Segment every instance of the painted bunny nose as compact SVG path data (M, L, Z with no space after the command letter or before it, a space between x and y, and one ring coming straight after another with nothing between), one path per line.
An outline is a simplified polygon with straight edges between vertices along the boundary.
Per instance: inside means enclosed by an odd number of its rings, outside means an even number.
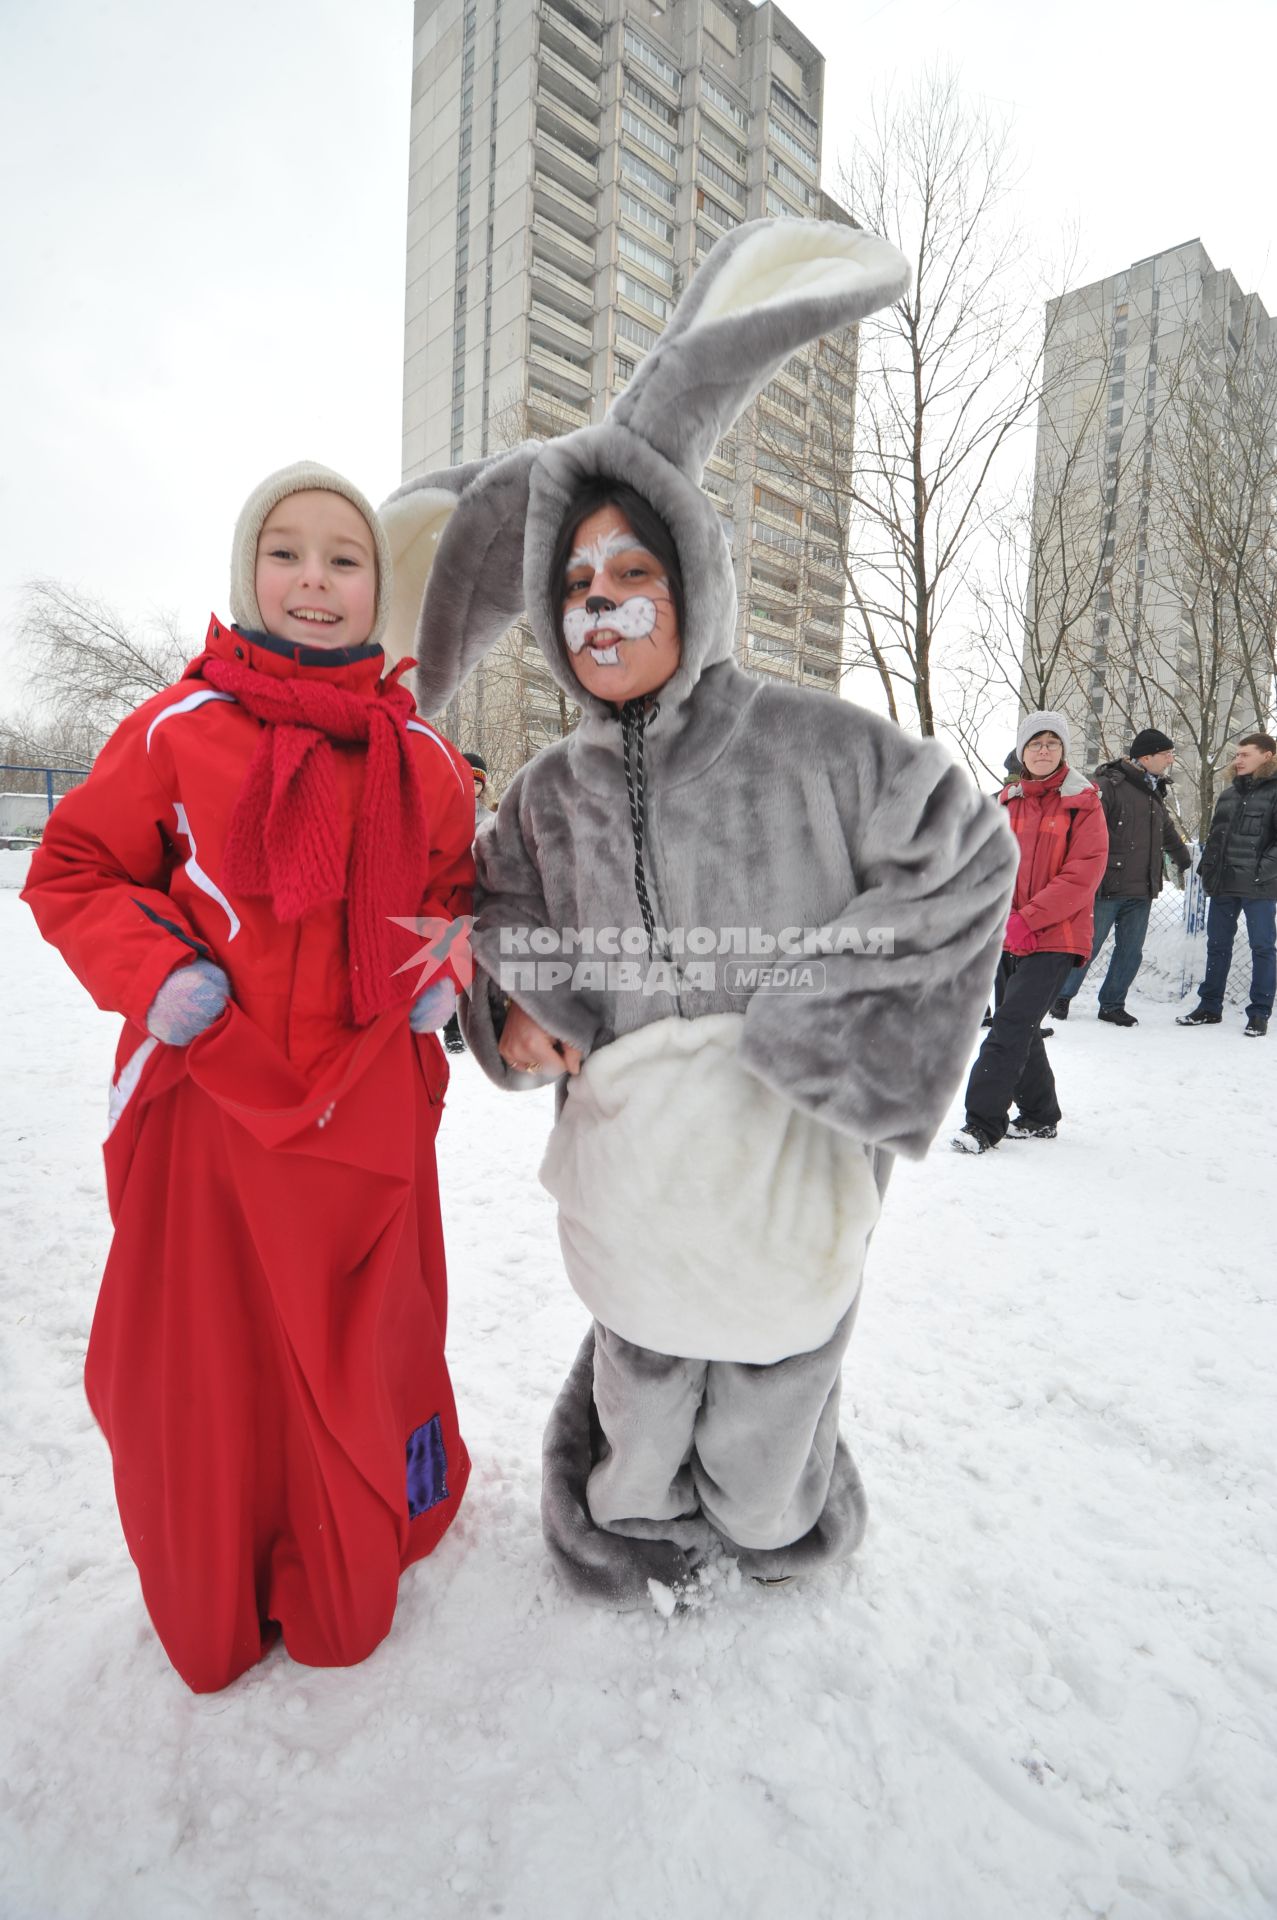
M590 596L585 603L585 610L591 614L597 614L602 612L615 610L616 602L604 596Z

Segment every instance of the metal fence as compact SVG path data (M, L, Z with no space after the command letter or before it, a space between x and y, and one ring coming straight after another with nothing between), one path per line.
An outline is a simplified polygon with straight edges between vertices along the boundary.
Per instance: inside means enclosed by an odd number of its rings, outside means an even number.
M1178 878L1168 881L1152 904L1142 963L1135 989L1145 998L1170 1002L1183 1001L1195 992L1205 972L1207 899L1197 870L1201 847L1192 842L1193 865L1181 884ZM1250 953L1243 922L1239 925L1225 998L1229 1005L1245 1006L1249 993ZM1112 954L1111 936L1089 971L1079 997L1096 997Z
M21 847L37 841L58 797L85 779L89 768L38 766L27 763L0 763L0 846Z

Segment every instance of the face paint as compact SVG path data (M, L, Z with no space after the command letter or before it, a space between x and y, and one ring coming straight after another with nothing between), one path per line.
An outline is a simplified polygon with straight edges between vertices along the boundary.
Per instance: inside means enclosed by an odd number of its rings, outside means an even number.
M564 636L571 652L578 654L593 633L605 628L623 640L644 638L653 632L658 618L656 604L647 595L636 595L619 602L613 607L596 612L581 608L570 609L563 616ZM594 655L603 664L615 664L615 647L606 649L614 656L611 661L604 660L599 652Z
M638 552L649 558L653 557L634 537L632 533L613 531L574 551L568 563L569 570L587 564L595 574L602 570L610 558L621 552Z

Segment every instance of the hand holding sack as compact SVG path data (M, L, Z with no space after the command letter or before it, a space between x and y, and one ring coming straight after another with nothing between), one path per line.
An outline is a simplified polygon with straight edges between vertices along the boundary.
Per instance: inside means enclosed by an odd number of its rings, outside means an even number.
M221 1016L230 997L230 984L227 974L211 960L198 959L168 976L156 994L146 1017L147 1032L153 1037L168 1046L186 1046Z

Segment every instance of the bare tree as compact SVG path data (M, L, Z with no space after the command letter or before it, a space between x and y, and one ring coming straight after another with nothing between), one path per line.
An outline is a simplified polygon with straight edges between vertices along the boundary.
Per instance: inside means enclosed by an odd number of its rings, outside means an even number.
M1217 788L1238 733L1271 724L1274 711L1274 635L1277 631L1277 351L1248 328L1244 339L1226 346L1199 325L1187 330L1175 362L1162 370L1168 397L1157 422L1158 450L1142 474L1138 507L1139 559L1115 589L1106 686L1106 732L1160 722L1182 743L1193 792L1184 794L1184 809L1199 832L1210 818Z
M1009 707L1061 707L1078 711L1088 704L1097 674L1096 622L1110 601L1114 576L1135 563L1137 532L1133 521L1119 520L1114 504L1122 477L1139 451L1134 436L1113 450L1106 418L1113 352L1108 336L1098 328L1079 344L1057 345L1056 365L1044 375L1034 473L984 509L985 542L969 580L974 615L971 644L947 669L956 697L949 719L972 766L981 765L979 743L994 712ZM1048 336L1055 333L1054 316L1048 313Z
M941 716L940 649L984 524L1003 452L1038 406L1045 349L1039 318L1041 281L1028 270L1025 240L1005 214L1014 171L1008 132L987 110L964 101L952 74L933 72L908 96L881 104L842 176L840 196L858 223L894 241L914 264L913 286L899 303L860 327L856 445L840 445L832 421L820 426L837 474L828 505L839 529L854 640L852 663L876 674L890 715L934 734ZM955 633L950 658L962 652L967 636Z
M26 689L36 715L100 743L126 714L151 695L174 682L196 650L181 633L173 616L157 616L140 632L102 600L49 580L37 580L29 584L18 624L18 638L27 662Z

